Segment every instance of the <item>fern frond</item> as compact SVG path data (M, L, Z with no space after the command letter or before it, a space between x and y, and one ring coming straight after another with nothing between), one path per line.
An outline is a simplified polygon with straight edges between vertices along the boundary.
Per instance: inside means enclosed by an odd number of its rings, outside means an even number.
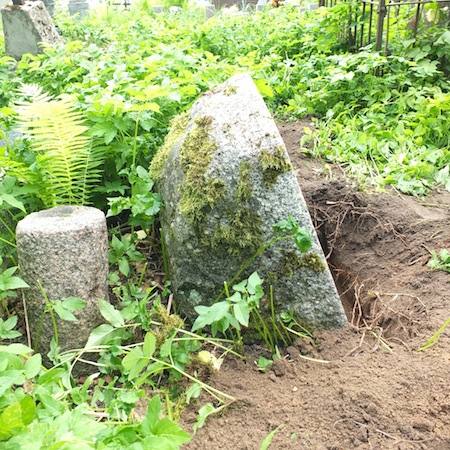
M100 181L102 173L97 168L102 165L105 157L103 149L94 149L91 142L91 138L86 134L88 128L84 123L84 119L82 115L73 104L66 100L47 100L38 93L36 98L41 99L36 103L23 103L18 107L20 129L29 140L32 151L36 152L36 164L45 172L50 191L47 195L46 201L51 201L52 206L68 203L81 205L88 203L91 190Z
M29 84L21 83L21 88L18 89L19 95L28 99L27 101L19 101L21 100L16 101L16 105L26 105L30 103L40 103L47 102L53 99L52 96L44 92L41 86L34 84Z

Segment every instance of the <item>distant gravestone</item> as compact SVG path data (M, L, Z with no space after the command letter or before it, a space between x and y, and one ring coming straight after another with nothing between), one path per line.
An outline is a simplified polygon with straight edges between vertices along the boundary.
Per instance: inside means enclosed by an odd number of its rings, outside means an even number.
M25 53L36 55L43 52L41 43L52 45L62 42L62 40L56 29L52 20L43 2L39 1L27 1L22 5L8 4L1 11L5 45L5 54L19 61Z
M51 317L48 312L44 315L46 301L42 289L49 301L64 300L70 297L77 297L87 302L86 308L74 313L78 322L60 320L56 314L59 345L63 351L83 348L92 329L103 322L98 306L98 299L108 299L108 268L107 251L108 247L106 221L104 214L95 208L76 206L59 206L54 208L31 214L18 223L16 232L17 248L22 277L30 285L30 289L24 290L29 324L33 344L44 356L49 352L51 340L54 336L54 329Z
M78 16L82 18L88 15L89 11L89 3L85 0L69 0L68 5L69 14L72 16Z
M347 323L344 311L320 246L307 208L281 136L263 100L249 75L240 73L200 98L194 105L189 114L178 117L174 122L165 144L153 161L150 170L164 199L164 206L161 217L173 290L182 314L193 318L195 305L210 305L222 289L224 281L229 281L247 259L274 236L272 226L291 215L313 235L313 247L307 254L301 255L291 242L283 242L271 247L253 262L246 275L256 270L267 283L273 285L277 309L292 310L307 323L323 328L337 328Z
M256 9L257 11L261 11L265 8L268 3L268 0L258 0L257 4L256 5Z

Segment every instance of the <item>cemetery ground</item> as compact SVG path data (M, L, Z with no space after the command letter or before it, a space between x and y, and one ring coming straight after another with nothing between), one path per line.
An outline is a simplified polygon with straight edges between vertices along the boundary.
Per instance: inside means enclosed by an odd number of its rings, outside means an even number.
M197 431L187 449L257 449L269 433L278 428L269 448L278 449L344 450L349 449L446 449L450 447L450 404L448 395L450 342L448 331L444 331L435 345L423 351L417 351L448 320L450 278L448 273L427 267L431 251L450 246L450 193L439 190L423 198L407 197L394 190L379 194L358 189L338 168L304 156L299 149L300 136L305 125L312 126L304 121L279 124L306 200L334 274L350 324L340 330L315 333L313 341L299 340L264 374L257 369L255 348L247 347L250 357L245 361L227 358L211 384L235 397L239 400L222 414L210 418L205 426ZM194 408L184 415L184 424L188 429L195 420ZM324 363L307 360L302 356L329 361Z
M47 448L135 450L152 449L265 449L271 437L270 449L450 449L448 382L450 328L441 329L450 320L449 272L428 268L432 253L450 248L450 201L448 121L450 86L448 80L450 47L447 27L427 27L420 42L410 38L407 9L396 23L397 39L390 41L392 54L350 49L344 31L352 12L350 3L306 14L284 7L248 16L219 16L205 22L197 13L154 15L147 1L128 13L105 9L80 22L61 16L58 23L66 43L19 62L0 57L0 258L4 270L0 275L0 326L0 450ZM171 122L201 95L238 72L249 72L274 115L292 119L279 125L347 313L349 324L335 331L312 330L312 336L280 349L280 357L264 371L254 363L261 357L274 358L260 345L246 345L245 360L237 359L206 333L190 335L191 325L166 311L174 311L159 249L158 214L162 202L146 169L163 144ZM87 202L107 213L110 223L110 302L99 300L99 309L106 322L92 331L85 347L100 354L97 373L80 377L72 368L85 349L65 352L53 344L51 356L57 367L43 368L41 354L32 352L19 293L23 284L15 255L15 224L29 213L64 203L67 189L81 180ZM31 141L7 142L16 128L24 98L30 107L40 101L82 115L79 121L64 119L65 128L83 127L94 143L91 155L72 178L62 177L58 169L67 146L58 142L37 158ZM199 354L205 349L208 357L228 352L217 374L211 375ZM63 306L57 302L47 310L70 318L80 304L71 300ZM220 411L210 415L202 427L199 412L211 401ZM304 136L317 140L308 152L300 150L301 134L316 127ZM46 136L52 136L53 119L46 118ZM315 124L291 120L314 116ZM40 121L48 108L37 108ZM57 189L59 198L48 196ZM73 154L83 157L84 148ZM324 160L341 163L333 167ZM375 194L375 186L386 190Z

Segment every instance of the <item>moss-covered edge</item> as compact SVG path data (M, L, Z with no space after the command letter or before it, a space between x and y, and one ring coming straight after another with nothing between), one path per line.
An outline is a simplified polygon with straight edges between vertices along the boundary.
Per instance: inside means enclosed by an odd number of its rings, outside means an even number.
M316 272L322 272L326 270L326 266L319 254L315 252L311 251L301 254L294 251L284 251L281 266L280 274L288 278L292 278L295 273L302 268L308 268Z
M180 161L184 176L184 185L181 189L180 209L196 228L205 219L207 209L211 209L219 199L224 197L225 193L225 188L223 180L205 175L212 161L213 155L217 148L217 144L209 137L209 132L213 119L207 116L200 116L195 121L195 127L189 132L182 144L180 150Z
M284 147L280 145L272 152L268 150L263 150L259 155L259 161L261 165L262 169L263 178L263 182L266 188L272 188L276 182L278 178L278 176L282 174L292 170L292 166L290 162L286 157Z
M189 118L189 113L182 113L171 120L170 125L170 130L166 137L163 145L156 154L152 160L149 170L150 178L157 183L161 181L163 170L167 162L171 148L182 136L185 131Z

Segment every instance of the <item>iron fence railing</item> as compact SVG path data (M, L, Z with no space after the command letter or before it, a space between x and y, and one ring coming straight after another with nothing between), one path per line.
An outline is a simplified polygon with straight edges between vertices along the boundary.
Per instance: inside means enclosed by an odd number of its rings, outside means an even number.
M392 19L403 20L408 22L404 24L411 32L415 38L421 25L430 25L427 21L424 6L432 3L437 4L441 7L450 6L450 0L423 0L411 1L407 0L403 1L395 0L360 0L358 6L350 10L350 16L349 21L352 25L349 28L349 33L348 37L351 45L360 48L368 45L375 44L375 50L389 53L389 44L391 33ZM342 0L319 0L319 6L330 7L342 2ZM407 14L400 15L400 8L408 8ZM441 18L440 24L444 25ZM447 12L447 22L449 17ZM406 15L409 19L404 19Z

